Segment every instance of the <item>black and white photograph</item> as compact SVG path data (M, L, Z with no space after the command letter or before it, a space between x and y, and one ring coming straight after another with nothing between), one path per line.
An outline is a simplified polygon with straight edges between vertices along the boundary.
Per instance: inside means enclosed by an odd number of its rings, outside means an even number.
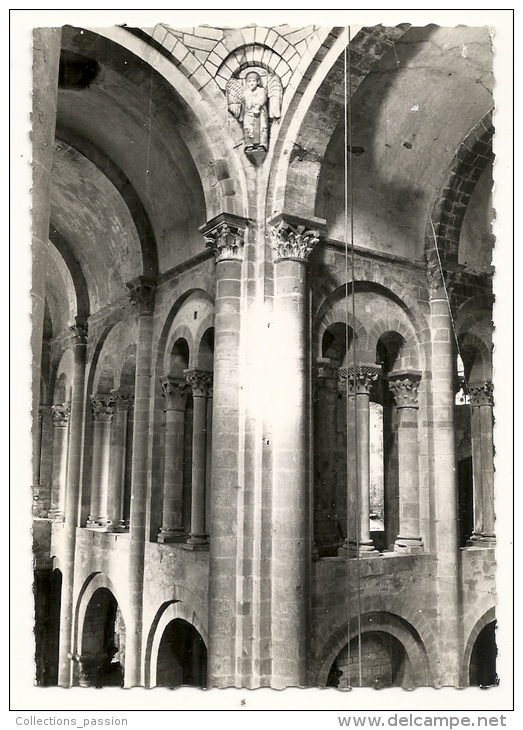
M312 691L331 710L492 710L500 726L512 702L512 439L511 304L513 247L510 200L512 86L498 86L496 19L511 44L512 11L441 11L372 11L252 11L148 11L16 11L11 22L22 25L29 85L15 90L29 101L19 137L14 129L10 148L21 164L16 141L25 134L26 226L12 232L11 245L27 249L21 288L27 367L21 372L27 435L16 451L27 466L10 474L25 547L16 557L24 616L25 682L34 706L18 683L13 709L77 710L114 708L184 710L235 695L229 710L262 700L268 710L294 693L287 710L304 710Z

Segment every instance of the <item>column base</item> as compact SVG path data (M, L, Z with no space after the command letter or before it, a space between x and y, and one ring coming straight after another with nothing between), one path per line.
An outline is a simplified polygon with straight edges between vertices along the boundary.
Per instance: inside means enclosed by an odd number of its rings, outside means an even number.
M478 546L481 542L481 533L477 531L474 531L469 539L466 543L467 548L468 547L474 547Z
M183 549L194 551L209 551L209 543L208 536L205 535L191 536L183 545Z
M161 529L158 534L157 541L159 543L165 544L186 542L188 537L186 533L185 535L181 530L171 529Z
M487 547L494 547L496 544L496 537L495 533L491 532L486 532L481 534L481 545Z
M338 557L351 558L369 558L380 557L381 553L375 548L372 541L361 541L358 545L353 541L344 544L343 547L338 549Z
M418 554L424 552L424 546L421 537L417 538L403 538L400 535L395 542L394 547L394 552L410 554Z

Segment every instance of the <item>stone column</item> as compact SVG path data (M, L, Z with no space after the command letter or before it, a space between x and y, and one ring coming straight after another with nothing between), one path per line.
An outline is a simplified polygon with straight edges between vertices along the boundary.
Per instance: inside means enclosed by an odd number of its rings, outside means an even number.
M33 60L32 128L33 187L32 206L32 282L31 286L32 314L31 318L32 380L33 452L33 484L37 484L38 454L38 407L40 403L40 385L46 278L46 261L49 233L51 190L51 177L54 149L59 66L61 46L61 28L38 28L33 31Z
M180 542L183 538L183 473L184 451L184 428L186 401L189 387L185 379L172 376L166 376L161 379L161 384L166 403L164 458L163 502L162 517L162 525L158 537L158 542L164 543Z
M346 392L351 401L348 408L349 421L347 428L351 426L351 411L353 415L354 441L354 451L351 458L351 438L348 439L348 453L347 466L355 476L348 478L348 484L354 483L356 495L347 494L348 514L348 524L356 524L357 535L352 536L348 529L349 557L375 557L380 554L375 548L370 536L370 394L372 386L379 376L381 368L375 364L359 364L355 367L340 368L338 372L341 389ZM351 519L351 509L356 509L356 520ZM346 553L347 545L339 551L340 556Z
M216 260L215 331L213 409L212 491L210 523L209 624L209 665L208 681L210 686L227 687L236 685L236 625L239 620L237 602L237 537L242 516L238 514L237 499L239 484L239 395L240 387L239 366L243 251L247 221L225 213L218 216L201 229L207 245L213 249Z
M107 527L109 523L108 510L109 478L109 472L111 437L111 427L114 411L114 402L112 394L92 394L91 399L94 420L93 437L93 458L90 513L87 524L90 527Z
M34 451L36 462L34 472L34 485L40 486L41 482L41 470L42 448L43 434L44 418L45 406L41 405L38 409L37 422L36 428L37 428Z
M273 415L272 577L271 619L272 623L272 687L305 686L307 679L307 609L308 575L311 556L311 540L309 520L308 443L308 321L307 264L310 253L319 241L319 233L278 219L270 223L275 265L274 320L274 336L277 347L277 372L275 376L275 403L280 405Z
M67 468L67 446L68 428L70 412L70 402L65 404L52 406L53 428L53 460L51 490L51 508L48 516L55 521L63 521L65 516L65 503Z
M398 412L398 459L399 481L399 503L400 531L394 547L395 551L405 553L416 553L423 552L423 543L420 533L419 472L418 413L418 385L421 378L421 372L415 371L398 371L389 374L388 378L390 390L393 394Z
M150 428L153 320L156 286L155 281L141 276L127 284L131 303L136 307L138 314L138 327L135 384L132 458L129 566L129 597L128 624L126 628L127 643L125 657L125 674L124 679L126 687L138 686L142 684L141 670L142 666L142 628L144 563L146 532L146 504L149 468L148 452Z
M210 524L211 494L212 474L212 423L213 401L213 389L212 384L207 388L206 411L206 453L205 476L205 531L209 534Z
M470 383L468 389L471 411L471 432L473 463L474 506L474 532L468 544L476 546L494 546L496 541L495 531L493 441L493 384L488 381L483 383Z
M453 331L446 289L438 266L427 270L430 301L430 322L432 345L432 375L434 479L433 487L434 500L435 544L437 555L437 571L436 576L438 593L440 660L440 673L436 681L443 685L457 686L459 682L460 632L460 613L458 579L458 511L454 419L455 392L454 387L454 360Z
M74 608L73 603L74 565L76 533L79 513L82 440L85 396L85 375L87 328L87 323L77 317L75 326L71 328L74 342L73 350L74 358L69 425L68 462L66 486L65 515L63 537L62 590L60 612L59 669L58 686L67 687L71 685L72 677L71 657L73 641L72 633Z
M212 372L194 369L185 371L186 380L192 388L193 396L193 419L192 452L191 505L191 528L190 537L184 547L193 550L207 550L209 542L205 529L205 509L206 501L205 488L206 466L206 430L207 414L206 410L208 391L212 383Z
M128 419L129 409L134 397L133 393L126 389L121 388L111 390L111 397L116 409L114 428L114 448L111 455L113 462L113 479L108 500L108 510L109 520L114 530L119 531L124 529L124 488L127 445Z

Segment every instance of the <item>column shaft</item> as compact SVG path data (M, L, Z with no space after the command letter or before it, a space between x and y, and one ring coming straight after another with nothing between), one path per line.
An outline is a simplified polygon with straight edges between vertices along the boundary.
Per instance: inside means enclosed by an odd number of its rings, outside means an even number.
M109 474L111 436L111 427L113 415L112 396L106 395L93 396L91 398L93 405L94 424L93 431L93 459L90 514L88 524L95 527L107 527L109 522L108 513Z
M117 410L115 426L116 430L115 437L115 444L114 457L115 461L114 474L114 483L109 508L109 517L112 523L115 527L120 525L123 518L123 498L124 488L125 466L127 431L127 424L128 412L126 408Z
M434 432L434 487L437 560L437 576L440 637L440 684L455 686L459 683L460 632L460 614L458 584L458 513L454 422L454 356L452 344L452 328L447 300L440 287L430 300L432 345L432 385Z
M125 687L139 686L142 682L142 625L144 562L146 533L146 504L149 466L148 457L148 449L150 434L150 413L153 323L154 299L156 286L154 282L140 278L127 285L130 290L131 301L139 307L138 323L132 453L131 502L129 537L130 546L129 561L129 597L128 624L126 628L125 681Z
M373 543L370 537L370 396L366 393L356 393L356 436L358 455L358 482L360 525L360 552L365 549L374 552Z
M210 544L209 611L209 678L213 686L225 687L236 685L236 626L238 607L236 603L237 583L236 571L237 536L239 527L237 505L237 497L239 482L239 375L241 280L241 260L218 260L216 267L214 378L213 415L212 494L209 532L212 536Z
M474 502L474 532L468 544L486 546L495 544L494 479L493 448L493 386L491 382L469 384L468 391L470 399L471 415L471 431L473 466Z
M347 407L347 432L349 436L347 442L348 455L347 466L349 472L347 481L348 491L347 498L348 512L347 516L349 540L349 558L358 554L362 557L375 557L379 555L370 537L370 394L372 385L378 377L380 370L378 365L357 364L347 368L342 368L338 371L341 391L347 393L347 387L349 400ZM346 555L346 545L339 551L339 555ZM357 535L352 535L352 524L356 525Z
M51 492L51 507L49 516L54 520L59 521L64 519L67 469L67 443L69 411L69 404L65 406L53 406L53 421L54 425L53 436L53 458Z
M205 474L206 452L206 395L194 393L193 398L194 409L193 416L192 461L191 521L191 534L186 546L194 549L198 546L203 546L209 544L205 532Z
M272 686L279 689L288 686L303 686L306 682L306 616L307 562L310 557L310 544L308 540L307 483L308 466L306 446L307 410L306 272L305 260L281 259L275 265L274 336L278 347L275 378L276 397L274 402L280 406L274 414L273 439L273 492L272 515L273 532L272 549Z
M467 545L475 545L480 543L483 529L483 487L482 450L481 427L481 417L480 408L476 405L471 405L470 409L471 423L471 440L472 460L473 482L473 511L474 527L472 535Z
M488 543L494 543L496 539L495 532L494 478L493 447L493 421L492 404L480 406L481 428L482 479L483 513L483 520L482 541Z
M393 373L388 376L389 387L395 398L398 414L399 517L399 534L395 544L395 551L413 553L424 551L420 533L419 471L418 414L418 385L422 374L417 371L402 371Z
M75 543L79 509L81 464L82 430L84 415L84 399L87 326L77 320L77 324L73 331L75 336L70 419L70 434L68 448L68 460L63 547L62 581L62 593L60 611L59 667L58 684L63 687L69 687L72 681L70 656L73 648L73 617L74 611L73 600Z
M162 526L157 540L162 543L181 541L183 533L183 465L184 449L185 397L174 392L169 397L168 392L179 388L182 395L185 391L185 385L171 384L168 378L162 384L167 400L167 406L165 414L164 470L163 493ZM176 403L170 401L176 399Z

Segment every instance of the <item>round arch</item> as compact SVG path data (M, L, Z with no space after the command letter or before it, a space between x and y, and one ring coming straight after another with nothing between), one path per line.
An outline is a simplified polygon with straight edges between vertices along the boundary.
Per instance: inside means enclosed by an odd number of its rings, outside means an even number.
M426 649L418 633L410 623L394 614L387 612L370 612L361 616L361 633L378 632L391 635L401 643L411 664L413 677L416 677L416 686L430 686L431 676L429 662ZM340 626L331 636L320 652L316 664L314 674L318 686L325 687L332 664L345 645L358 635L357 621L355 617L350 623L350 632L345 624Z
M184 119L180 129L180 135L194 162L202 183L208 221L223 211L246 217L247 205L247 186L243 170L229 138L230 134L223 125L216 124L216 111L207 100L205 91L199 91L178 66L145 39L123 27L114 26L93 30L82 29L81 36L70 35L67 48L82 53L82 42L94 41L89 52L105 58L114 55L114 45L121 48L120 56L127 58L126 65L132 64L134 59L149 66L152 76L182 102ZM220 93L216 85L216 96Z
M156 686L156 682L158 655L163 634L169 623L176 619L182 619L194 627L201 637L206 647L208 646L207 628L196 611L192 608L190 604L180 598L172 598L161 605L153 619L147 635L147 642L145 652L145 686L150 687ZM190 596L190 592L177 589L176 594Z
M190 361L189 365L192 367L191 362L195 348L195 339L194 334L187 325L181 323L172 330L175 319L188 299L193 295L197 293L201 294L202 298L213 304L212 296L206 291L204 279L200 281L195 282L198 286L193 286L189 288L181 294L175 290L173 293L173 302L169 309L160 334L157 347L156 366L157 373L162 375L168 371L168 359L170 355L170 351L176 340L180 336L187 340L189 347Z
M188 355L186 367L187 369L190 365L191 360L194 356L195 347L193 334L188 326L182 323L177 326L169 333L169 337L165 351L165 359L163 371L167 376L172 371L171 358L173 349L179 340L183 340L186 342L188 349Z
M461 663L460 682L461 686L465 687L469 685L469 669L473 650L476 640L483 629L496 620L495 613L495 607L491 607L475 623L466 641Z
M393 302L406 316L410 324L410 328L397 316L382 318L375 320L370 315L367 327L363 318L357 321L356 326L365 337L361 342L365 344L364 352L368 352L369 356L373 355L379 336L385 331L394 330L404 337L407 344L412 361L417 363L416 369L423 369L425 361L425 352L424 348L429 346L430 338L423 339L424 333L428 333L429 329L425 317L413 297L389 277L385 277L379 273L372 273L372 281L368 277L370 272L366 271L366 278L360 278L357 271L354 291L356 295L360 292L368 292L375 293ZM341 301L347 296L352 296L353 286L351 281L347 284L342 284L327 291L322 291L322 295L315 312L313 324L314 340L316 348L321 347L322 323L327 321L330 311L342 310Z
M73 653L78 656L84 655L83 637L86 615L90 602L97 590L101 589L105 589L112 594L123 617L124 624L127 625L127 620L123 606L120 593L111 580L106 574L99 572L95 572L90 574L86 579L80 591L76 602L75 617L75 635L73 645Z

